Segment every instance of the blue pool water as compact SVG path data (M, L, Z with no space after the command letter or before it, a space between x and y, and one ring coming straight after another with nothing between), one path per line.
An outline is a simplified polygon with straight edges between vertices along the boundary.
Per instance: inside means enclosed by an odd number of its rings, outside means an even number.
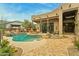
M16 41L22 41L20 42L25 41L23 42L28 41L40 40L41 36L39 35L28 35L24 33L20 33L22 34L13 35L12 37L14 38L11 40Z

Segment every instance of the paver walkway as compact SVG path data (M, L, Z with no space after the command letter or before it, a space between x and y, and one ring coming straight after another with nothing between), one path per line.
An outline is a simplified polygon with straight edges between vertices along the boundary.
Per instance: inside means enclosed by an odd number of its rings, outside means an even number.
M48 39L45 45L42 46L38 48L33 49L27 53L26 54L26 55L30 56L34 55L32 56L68 56L69 55L68 52L67 48L71 46L73 46L73 42L72 44L73 38L66 38L64 39Z

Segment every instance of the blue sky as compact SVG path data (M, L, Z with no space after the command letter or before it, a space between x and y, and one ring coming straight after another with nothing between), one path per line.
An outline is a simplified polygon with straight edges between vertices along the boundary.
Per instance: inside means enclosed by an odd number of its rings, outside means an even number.
M3 17L5 19L14 21L12 20L18 20L22 21L24 19L31 20L31 16L34 15L36 15L44 13L49 12L57 8L60 4L56 3L0 3L0 18Z

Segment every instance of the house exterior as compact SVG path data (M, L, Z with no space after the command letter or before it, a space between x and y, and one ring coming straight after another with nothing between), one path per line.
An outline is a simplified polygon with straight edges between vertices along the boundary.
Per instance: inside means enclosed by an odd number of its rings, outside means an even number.
M65 3L63 4L62 4L56 9L50 12L45 14L35 15L32 16L32 21L36 23L37 23L37 28L40 32L41 33L48 33L55 34L59 34L60 36L67 33L71 34L71 33L79 35L79 4L77 3Z
M22 26L22 22L18 21L14 21L6 23L6 29L14 30L18 29L22 29L23 27Z

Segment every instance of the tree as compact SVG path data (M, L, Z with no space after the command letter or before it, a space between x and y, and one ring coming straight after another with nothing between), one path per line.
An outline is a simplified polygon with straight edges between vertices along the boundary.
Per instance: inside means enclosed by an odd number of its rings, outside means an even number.
M35 29L35 25L31 22L27 20L24 20L24 22L22 24L23 27L27 29L30 28Z
M31 23L27 20L23 20L25 21L22 23L22 25L24 28L28 28L28 27L30 24Z
M0 20L0 41L1 43L2 36L5 30L7 21L3 20Z
M0 20L0 29L5 29L7 21L4 20Z

